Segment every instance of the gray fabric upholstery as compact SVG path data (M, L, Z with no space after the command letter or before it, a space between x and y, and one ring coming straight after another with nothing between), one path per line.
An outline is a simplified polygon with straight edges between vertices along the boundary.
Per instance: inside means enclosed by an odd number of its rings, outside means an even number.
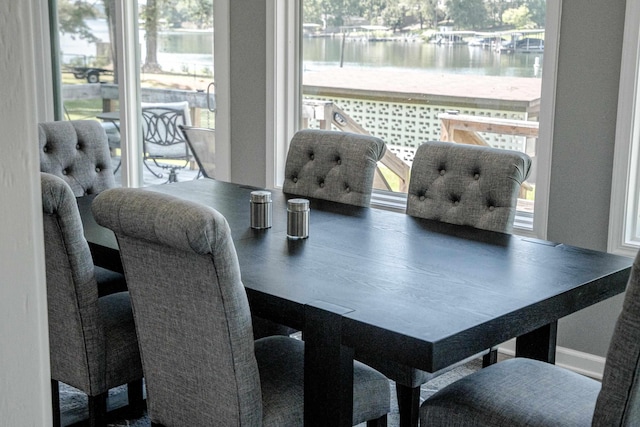
M40 171L58 176L69 185L76 197L96 194L106 189L115 187L115 183L107 138L103 127L100 122L89 120L67 121L47 122L39 123ZM99 267L95 267L95 274L98 284L99 296L127 290L125 278L122 274Z
M610 425L631 426L640 424L640 391L639 387L640 365L640 252L635 258L627 288L622 311L617 321L612 341L608 350L602 383L602 390L598 398L594 418L594 425Z
M76 197L91 194L95 194L105 189L115 187L115 183L106 133L98 121L88 120L79 120L77 121L69 121L47 122L39 124L40 171L58 176L64 180L71 188Z
M142 378L142 370L128 292L120 292L99 298L93 263L87 242L84 237L82 225L75 198L70 188L61 178L45 173L41 174L49 327L51 366L52 379L61 381L79 389L91 396L96 396L110 389Z
M408 215L502 232L510 232L515 217L517 197L521 184L529 175L531 160L526 154L498 149L445 142L424 142L418 149L415 155L411 171L406 210ZM410 410L416 415L418 402L416 388L430 380L470 360L482 356L479 354L434 373L425 372L394 361L384 359L376 354L357 354L358 359L374 367L395 382L399 391L403 388L414 389L415 400L411 403L412 409L400 401L401 418L407 418Z
M638 374L640 367L640 252L634 262L628 284L622 311L618 318L607 356L602 383L550 364L521 358L511 359L478 371L442 389L423 403L420 412L421 424L432 426L494 426L498 425L521 426L640 426L640 399L638 395Z
M511 359L488 367L457 381L441 390L426 400L421 407L420 416L421 426L473 426L482 427L509 426L513 427L590 426L597 396L600 389L600 383L594 380L547 363L528 359Z
M521 184L529 175L532 160L524 153L493 148L445 142L425 142L417 150L412 165L407 204L407 214L418 217L502 232L510 232L515 217L517 197Z
M285 179L283 185L283 192L292 194L334 201L359 206L369 206L374 175L377 162L384 154L386 147L381 139L371 136L335 131L305 129L297 132L291 139L285 167Z
M113 189L102 193L95 200L92 206L96 222L115 231L132 299L143 362L147 389L149 415L152 422L167 426L196 425L217 425L268 426L299 425L302 415L302 377L303 343L288 337L271 337L254 343L248 301L241 280L238 261L228 225L224 217L211 208L158 193L137 189ZM353 418L365 416L381 417L389 411L389 384L385 377L356 363L354 378L356 393L360 397Z

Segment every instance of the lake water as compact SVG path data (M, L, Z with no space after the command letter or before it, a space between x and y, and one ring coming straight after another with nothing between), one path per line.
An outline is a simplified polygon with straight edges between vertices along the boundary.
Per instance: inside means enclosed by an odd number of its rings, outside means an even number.
M376 42L348 41L344 44L343 67L380 67L419 70L427 72L504 76L529 77L540 78L542 65L542 53L496 53L489 49L464 45L438 45L426 43L393 41ZM187 31L169 31L159 34L158 60L163 68L168 71L179 71L200 72L211 69L213 65L212 53L213 35L209 32ZM342 43L341 38L303 38L304 69L309 70L340 66ZM96 45L63 34L60 39L63 63L68 62L71 58L85 55L95 57ZM105 42L109 40L106 20L92 20L87 21L95 36ZM140 34L142 63L144 61L144 31L140 30Z

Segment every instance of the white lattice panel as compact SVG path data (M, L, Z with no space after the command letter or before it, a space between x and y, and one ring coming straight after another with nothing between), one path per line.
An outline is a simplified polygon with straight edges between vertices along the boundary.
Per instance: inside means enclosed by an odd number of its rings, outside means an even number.
M314 96L307 98L316 100L331 101L356 122L373 135L384 140L390 150L409 163L413 160L415 149L423 142L429 140L440 140L440 122L438 115L452 109L456 110L461 114L521 120L527 120L526 113L516 111L494 110L453 107L455 106L378 101L365 99ZM527 138L514 136L482 133L481 135L490 145L498 148L525 151ZM310 120L309 127L318 127L318 122Z

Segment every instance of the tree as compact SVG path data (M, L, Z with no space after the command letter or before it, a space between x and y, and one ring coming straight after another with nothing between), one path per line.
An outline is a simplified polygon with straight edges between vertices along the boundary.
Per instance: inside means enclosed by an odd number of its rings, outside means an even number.
M146 53L145 62L142 67L142 72L160 72L161 68L158 62L157 57L158 18L158 4L157 0L147 0L147 1L143 14L144 18L145 38Z
M69 0L59 0L58 5L58 24L60 33L65 34L70 34L72 38L77 37L93 43L100 41L93 34L90 29L86 24L85 20L97 17L96 9L90 4L83 1L76 1L72 4Z
M512 26L517 29L522 29L533 28L535 25L530 18L530 13L528 8L525 4L515 9L510 9L506 10L503 14L503 21L504 23Z
M527 3L530 13L530 18L533 22L537 28L544 28L545 24L546 16L546 0L529 0Z
M463 30L479 29L484 27L487 21L488 12L485 6L484 0L450 0L447 6L448 15L449 19L453 20L455 28Z
M113 83L116 84L118 83L117 56L117 49L115 41L116 15L115 0L103 0L104 4L104 8L107 21L110 41L109 45L111 54L113 73Z

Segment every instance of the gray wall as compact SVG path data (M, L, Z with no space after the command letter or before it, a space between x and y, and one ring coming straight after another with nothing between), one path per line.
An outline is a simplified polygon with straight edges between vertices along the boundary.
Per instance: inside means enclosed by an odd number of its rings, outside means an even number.
M266 113L265 109L266 99L266 43L265 39L266 29L266 11L265 0L232 0L229 5L230 21L230 129L231 153L231 182L266 187Z
M625 0L563 0L560 39L549 202L548 233L546 237L550 240L603 251L607 249L607 240L620 67L625 7ZM616 297L560 321L558 345L605 357L615 321L620 310L622 297Z

